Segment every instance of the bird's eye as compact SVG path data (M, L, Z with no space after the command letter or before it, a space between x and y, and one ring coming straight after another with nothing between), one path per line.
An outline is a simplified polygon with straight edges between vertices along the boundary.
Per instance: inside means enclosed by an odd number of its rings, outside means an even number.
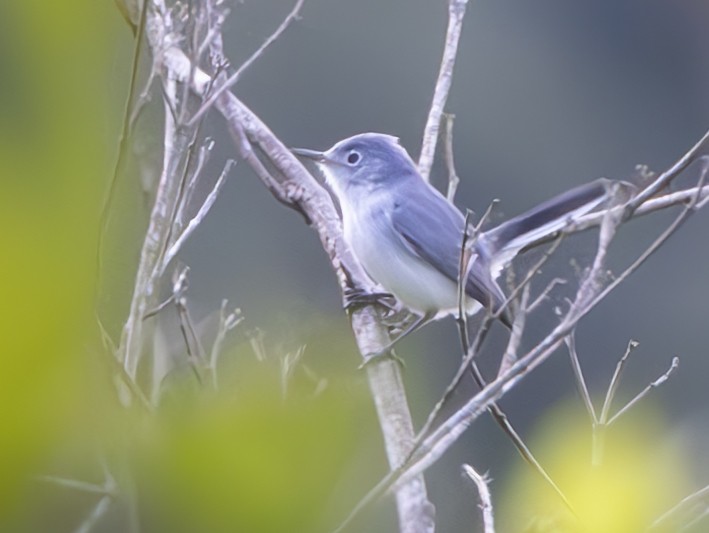
M349 165L354 165L358 163L361 157L359 153L355 151L352 151L347 157L347 161Z

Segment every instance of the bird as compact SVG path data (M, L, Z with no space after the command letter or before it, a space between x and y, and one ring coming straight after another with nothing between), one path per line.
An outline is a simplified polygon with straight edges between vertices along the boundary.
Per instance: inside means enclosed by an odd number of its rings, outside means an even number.
M292 153L316 162L341 208L344 240L369 277L418 317L387 349L400 339L432 320L459 313L459 273L464 232L466 228L465 216L458 208L422 177L412 159L396 137L372 132L355 135L340 141L326 151L292 148ZM562 193L492 228L479 231L475 236L465 278L465 312L470 316L484 307L510 329L514 318L506 303L506 297L497 280L504 269L521 250L565 228L577 218L601 205L608 196L610 180L601 178Z

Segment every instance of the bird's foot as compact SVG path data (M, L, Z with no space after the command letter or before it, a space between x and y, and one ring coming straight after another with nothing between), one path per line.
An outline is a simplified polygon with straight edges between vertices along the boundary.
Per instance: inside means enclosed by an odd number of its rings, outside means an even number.
M375 304L379 304L388 309L393 309L393 305L389 302L386 301L394 298L392 294L384 292L369 292L359 288L349 288L345 290L344 299L345 301L344 306L345 310L350 311L358 307Z

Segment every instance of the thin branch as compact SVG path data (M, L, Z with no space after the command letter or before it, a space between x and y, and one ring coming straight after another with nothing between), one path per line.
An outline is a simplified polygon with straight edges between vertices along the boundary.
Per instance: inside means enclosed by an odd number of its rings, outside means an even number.
M609 414L611 405L618 387L620 383L620 379L624 370L630 355L633 350L639 346L639 342L631 339L629 342L623 355L617 364L606 394L600 417L600 422L603 424L607 424L609 419Z
M692 531L692 528L701 521L709 516L709 505L704 505L699 511L695 517L682 526L680 532L688 531Z
M529 269L525 277L509 294L495 315L495 317L510 305L510 304L529 283L530 283L534 276L538 274L542 267L550 258L559 247L565 235L564 233L560 233L556 237L551 246L546 250L542 256L533 267Z
M697 205L702 196L704 189L704 185L709 167L707 163L709 160L705 159L705 164L697 187L693 188L694 196L690 197L686 206L667 229L623 272L610 283L606 288L596 295L594 301L589 303L588 310L589 310L604 298L623 281L631 274L637 270L665 241L677 231L690 215L694 212Z
M474 357L479 351L489 331L490 326L494 319L488 313L485 317L474 339L452 379L439 400L429 414L425 423L419 432L412 450L416 450L428 435L435 421L439 414L461 382Z
M176 270L173 276L173 290L174 300L178 315L180 328L188 355L188 360L198 381L203 384L202 370L205 364L205 354L187 307L187 301L184 295L187 288L187 276L189 272L189 267L184 267Z
M233 312L227 313L226 308L228 304L227 300L223 298L220 310L219 323L217 333L210 352L209 363L209 367L212 378L213 387L218 390L218 375L217 370L218 360L222 352L224 340L228 332L233 329L243 321L240 309L236 308Z
M526 284L522 292L521 299L518 312L515 313L511 331L507 346L500 362L500 366L498 372L498 376L504 373L517 359L517 354L523 335L527 316L529 312L528 303L530 292L530 285Z
M292 10L282 22L279 26L261 45L223 84L219 86L187 123L188 126L193 125L204 116L224 92L231 88L238 80L245 70L249 68L264 52L271 44L277 40L293 21L297 19L304 0L297 0Z
M165 121L163 166L146 236L141 250L139 265L136 275L129 313L122 334L119 352L119 358L131 380L135 380L144 345L143 317L148 309L153 307L157 292L156 285L158 280L155 276L159 264L161 251L170 230L171 221L168 217L176 200L179 189L178 180L173 179L185 147L185 138L178 133L175 127L175 123L169 110L168 98L174 98L176 87L175 80L166 80Z
M89 514L75 531L75 533L89 533L108 510L114 500L118 495L117 485L114 478L103 462L103 467L105 479L103 485L98 485L82 481L54 476L38 476L39 480L57 485L62 487L98 495L102 496Z
M158 74L155 70L153 65L146 81L140 94L139 94L130 116L129 125L131 131L134 127L143 109L151 99L150 92Z
M684 513L685 514L689 513L693 508L699 504L703 504L705 511L709 506L709 484L682 499L681 501L664 513L654 521L650 529L657 528L663 526L670 520L677 520L677 515Z
M566 279L557 277L547 284L544 290L537 296L533 302L531 302L527 308L527 311L531 313L543 302L545 301L552 290L558 285L563 285L567 283Z
M201 170L200 159L209 153L210 148L203 150L204 146L197 149L201 123L192 132L190 141L187 146L186 153L179 176L176 196L167 207L167 219L168 223L167 232L163 240L160 244L158 259L153 276L156 280L164 274L165 256L171 243L176 239L173 235L181 229L179 217L184 208L184 204L194 187L194 183L198 176L197 172ZM191 173L193 160L196 160L196 168ZM177 127L177 132L184 132L181 128ZM207 141L208 147L211 141Z
M671 167L664 172L650 185L629 201L626 207L625 219L629 218L638 208L658 192L668 186L671 181L675 178L703 153L709 149L709 131L707 131L701 139L689 150Z
M236 120L229 120L228 126L235 146L241 158L245 160L276 200L285 206L298 212L305 217L306 224L310 225L310 219L307 214L293 199L289 197L281 183L275 179L258 157L254 151L253 146L246 135L240 122Z
M181 232L184 226L185 212L190 205L192 196L195 191L197 182L202 175L204 167L208 161L212 151L215 145L215 141L211 138L206 138L199 148L195 164L186 181L183 192L180 197L177 211L175 215L173 224L175 232Z
M99 232L97 248L96 264L98 280L96 286L100 287L101 273L101 259L104 239L110 217L110 211L120 172L127 156L128 150L128 140L132 131L131 110L136 91L141 54L144 38L144 33L147 17L147 12L149 1L145 0L141 9L132 60L128 93L124 107L122 127L118 143L118 152L110 180L107 194L103 201L99 223Z
M598 423L598 419L582 370L576 349L575 342L575 332L573 329L570 334L565 338L565 342L570 358L572 368L574 372L575 380L579 393L583 401L594 428Z
M168 298L154 308L146 312L143 316L143 320L150 318L158 314L166 308L175 301L175 295L171 294Z
M74 479L48 475L42 475L37 478L38 480L60 486L61 487L103 496L116 496L115 488L110 488L105 485L106 484L100 485Z
M287 396L289 382L292 378L295 371L300 362L305 351L306 345L302 345L293 352L289 352L280 358L280 380L282 397L285 400Z
M483 525L483 533L495 533L494 522L494 516L491 496L488 484L490 481L487 475L481 475L476 472L474 468L467 464L463 464L463 472L474 482L477 488L480 499L479 507L481 510Z
M619 418L646 396L651 390L658 387L668 380L671 375L676 369L679 363L679 358L675 356L673 358L669 369L654 381L648 385L638 394L631 400L610 419L606 425L610 426Z
M609 410L611 405L630 354L635 347L639 344L635 341L631 340L628 344L626 350L617 365L608 388L602 408L600 417L596 417L595 410L592 414L592 433L591 462L594 467L600 467L603 462L605 447L605 440L608 423ZM575 343L569 346L569 351L574 369L579 368L576 379L579 388L585 390L587 396L586 384L582 375L580 375L580 367L575 349ZM584 399L588 404L591 398L587 399L584 395ZM590 409L594 410L592 404Z
M448 25L444 50L439 72L423 136L421 152L418 163L418 169L423 178L428 182L439 134L441 119L446 103L452 82L452 78L463 21L468 0L449 0L448 7Z
M111 496L103 496L94 507L91 512L82 523L73 533L90 533L102 517L104 516L111 506L112 500Z
M446 165L449 172L447 194L446 193L447 199L451 202L453 202L460 180L455 168L453 145L453 126L455 115L448 113L444 113L445 123L445 150L444 150Z
M163 259L162 270L163 272L179 251L184 243L196 228L201 224L213 205L226 180L228 174L235 163L233 160L228 160L225 165L217 181L197 213L190 221L166 253Z

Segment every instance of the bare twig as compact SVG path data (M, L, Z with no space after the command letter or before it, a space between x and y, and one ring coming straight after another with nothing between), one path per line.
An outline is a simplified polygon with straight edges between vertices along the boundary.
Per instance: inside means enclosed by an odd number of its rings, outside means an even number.
M109 221L111 206L122 167L125 162L128 152L128 142L132 130L131 111L136 90L142 48L144 43L144 31L146 22L148 1L144 1L140 14L132 60L131 70L128 93L124 107L122 127L118 143L118 151L107 193L102 206L99 223L99 231L96 264L98 279L97 286L100 286L101 265L103 242Z
M222 84L209 96L199 109L187 123L189 126L193 125L204 116L204 115L216 102L222 94L233 86L238 80L245 70L249 68L264 52L271 44L277 40L293 21L297 19L304 0L297 0L293 8L279 26L243 64Z
M197 334L187 306L187 301L184 295L187 289L187 276L189 272L189 267L184 267L176 270L173 276L173 289L174 301L178 315L180 328L188 355L188 360L198 381L203 384L202 372L206 363L204 350Z
M463 464L463 472L475 483L479 494L480 500L479 508L481 509L484 533L495 533L494 522L494 516L491 496L488 484L490 481L487 475L480 475L469 464Z
M176 295L172 294L158 305L152 309L147 311L143 316L143 320L150 318L158 314L166 308L175 301L175 296Z
M522 292L518 311L515 313L511 331L507 346L500 362L500 366L498 372L498 376L504 373L517 359L517 355L524 331L527 316L529 312L528 303L530 292L530 285L526 284Z
M553 279L537 297L528 305L527 310L530 313L534 311L541 303L545 301L552 290L558 285L562 285L567 283L567 279L559 278L558 277Z
M699 507L702 516L709 507L709 485L708 485L687 496L674 506L664 513L654 521L650 529L664 527L668 522L672 521L676 523L679 519L679 515L684 514L688 514L698 507Z
M548 249L544 253L537 263L530 268L522 281L512 289L506 299L500 307L500 309L495 316L507 308L510 304L529 283L530 283L534 276L538 274L542 267L554 253L560 245L565 235L564 233L559 233ZM531 311L529 308L527 312Z
M582 371L575 344L575 332L573 329L570 334L565 338L565 342L570 358L572 368L574 372L575 380L579 393L583 401L594 428L598 423L598 418Z
M436 404L429 414L425 423L419 432L414 443L413 450L417 449L418 447L428 435L435 421L443 408L459 385L463 377L466 373L474 357L479 351L489 331L489 328L493 321L492 317L488 314L484 319L475 337L457 370L454 376Z
M300 362L307 346L303 345L293 352L289 352L280 358L280 365L281 391L283 399L287 398L289 382L292 378L295 371Z
M614 398L615 394L620 383L620 379L624 370L630 355L633 350L638 347L639 342L631 339L629 342L623 355L618 362L610 383L607 392L601 412L600 418L600 422L604 424L608 423L609 417L610 407Z
M672 360L671 364L668 370L647 386L614 415L607 423L608 426L612 425L618 418L624 414L635 405L653 389L658 387L665 382L676 369L679 363L679 358L675 356Z
M449 175L448 179L447 198L450 202L453 202L460 180L457 174L455 167L453 144L453 126L455 115L448 113L444 114L446 128L445 129L445 150L444 150L446 165L448 168Z
M57 485L61 487L102 496L77 529L74 529L75 533L89 533L109 509L115 498L119 495L117 484L113 476L104 463L104 473L105 479L103 484L99 485L78 480L54 476L38 476L39 480Z
M418 163L418 169L424 179L428 181L438 139L441 120L452 82L452 78L463 21L468 0L448 0L448 23L445 46L438 76L423 136L421 152Z
M671 167L660 175L651 185L647 187L627 203L625 210L624 218L629 219L638 208L657 193L669 185L670 182L684 170L694 161L709 149L709 131L707 131L701 139L688 151Z
M210 352L209 363L209 367L212 378L212 383L215 389L218 389L218 374L217 372L218 360L222 352L223 344L227 333L243 321L240 310L236 308L233 312L227 313L226 309L228 302L225 298L221 304L219 322L217 333Z
M179 251L184 243L209 212L224 184L228 174L235 163L233 160L228 160L225 165L217 181L195 216L190 221L166 253L163 259L161 270L163 272L170 262L176 255Z
M168 111L169 106L166 102L163 168L159 182L155 203L151 213L149 225L140 255L140 261L137 272L128 317L124 326L119 351L119 358L131 379L135 379L145 340L143 333L143 317L148 309L152 308L157 293L155 272L160 260L160 252L169 234L171 221L168 217L178 197L179 183L173 178L185 147L185 138L177 133L172 116ZM174 98L177 83L168 79L166 83L166 92L168 96Z
M672 223L629 267L618 276L603 290L596 295L595 301L589 304L589 309L594 306L599 302L621 283L652 255L667 239L676 232L692 213L694 213L699 201L703 197L704 185L709 167L708 159L704 159L705 164L699 180L698 186L692 189L694 195L683 199L682 203L687 202L685 207Z
M37 478L38 480L74 490L95 494L103 496L109 495L113 496L116 494L115 487L108 487L106 484L100 485L83 481L55 476L47 475L42 475Z
M175 214L173 223L174 233L179 233L183 230L186 215L184 215L191 202L191 198L196 188L196 184L201 176L204 168L215 146L215 141L210 138L206 138L199 148L193 170L189 168L191 161L188 160L185 166L185 170L188 175L184 185L184 189L181 195L176 214Z
M104 496L99 500L90 513L82 523L73 533L90 533L98 522L106 513L109 509L111 505L112 499L110 496Z

